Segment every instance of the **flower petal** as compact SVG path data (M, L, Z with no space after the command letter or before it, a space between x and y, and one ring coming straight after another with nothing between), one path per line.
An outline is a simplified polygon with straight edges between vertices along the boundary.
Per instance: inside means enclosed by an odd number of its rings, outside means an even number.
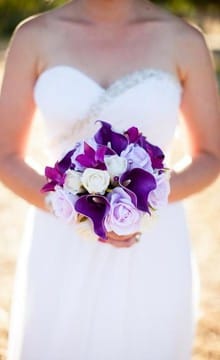
M49 179L55 182L56 182L56 184L62 185L64 184L65 174L60 173L56 167L56 164L54 168L50 167L45 167L45 176Z
M112 130L112 125L108 123L101 120L97 120L101 123L102 127L98 130L94 137L96 142L99 144L104 145L108 145L109 141L111 145L111 147L116 153L120 155L121 151L125 149L128 144L128 139L123 134L113 131Z
M131 127L124 133L128 135L129 143L130 145L130 143L134 143L138 140L139 136L139 132L137 127Z
M155 168L160 169L164 167L163 162L165 156L161 149L159 147L152 144L146 141L146 149L151 158L153 168Z
M105 163L104 160L105 155L115 155L115 152L110 148L104 145L100 145L96 151L95 156L95 160L99 162L104 164Z
M85 142L84 145L84 154L78 154L80 155L76 156L76 159L80 164L81 165L87 168L93 168L97 169L106 170L106 166L104 162L104 156L106 152L109 152L107 146L98 146L97 150L94 150L89 144Z
M97 132L94 136L95 140L98 143L96 144L107 145L111 138L111 125L109 123L99 120L97 121L100 122L102 126Z
M110 206L109 202L104 196L94 195L96 196L90 195L83 195L76 201L75 206L75 210L81 214L85 215L86 217L90 218L93 223L94 231L98 236L104 239L106 238L106 230L104 224L104 220L109 210Z
M71 150L65 155L63 159L55 164L55 166L58 170L60 173L64 173L70 168L72 164L71 159L72 156L75 151L75 149L74 149L72 150Z
M127 147L128 143L128 139L123 135L119 133L112 131L111 138L111 146L114 151L115 151L119 156L121 152Z
M156 181L153 175L146 171L142 169L138 168L135 168L123 174L120 178L120 184L126 191L126 189L132 192L136 195L137 199L137 208L142 211L150 213L148 203L148 196L149 192L156 188Z
M84 154L81 154L76 157L76 159L79 163L85 167L94 167L95 161L95 151L90 145L85 142L84 143Z
M165 157L165 156L163 152L160 148L160 147L154 145L147 141L145 137L141 135L138 141L138 144L144 148L150 156L151 157L152 167L157 169L161 169L164 168L163 161Z
M50 191L55 191L55 186L58 184L54 181L51 181L49 182L43 186L40 190L41 194L42 193Z

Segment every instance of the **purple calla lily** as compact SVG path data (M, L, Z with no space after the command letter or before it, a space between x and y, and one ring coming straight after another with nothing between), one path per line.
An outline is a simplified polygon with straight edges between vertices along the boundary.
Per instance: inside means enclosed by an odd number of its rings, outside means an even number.
M75 209L78 213L82 214L91 219L92 223L93 223L94 231L97 235L103 239L107 238L106 237L106 229L104 225L105 216L106 216L110 208L110 206L109 202L106 197L99 195L82 195L75 203Z
M153 175L143 169L137 168L132 169L132 170L125 173L120 177L119 182L122 187L126 190L128 190L136 195L137 201L137 208L142 211L150 213L148 202L148 196L150 192L156 188L156 181Z
M152 144L147 141L146 142L145 148L149 155L150 155L152 163L152 167L156 169L160 169L164 168L163 162L165 157L164 153L162 151L159 147Z
M99 144L106 145L107 145L111 138L111 125L109 123L99 120L100 121L102 126L97 132L94 136L95 141Z
M163 169L164 167L163 163L165 156L163 152L159 147L154 145L147 141L145 136L141 135L139 138L137 143L146 150L150 157L151 158L152 166L155 169Z
M128 139L124 135L119 133L112 130L112 126L108 123L100 120L97 121L101 122L102 127L98 130L94 137L96 142L99 144L103 145L107 145L110 143L111 148L119 155L126 148L128 144Z

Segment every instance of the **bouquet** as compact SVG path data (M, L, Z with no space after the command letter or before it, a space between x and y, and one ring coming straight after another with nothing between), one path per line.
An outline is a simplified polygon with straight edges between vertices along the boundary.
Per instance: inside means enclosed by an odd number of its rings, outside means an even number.
M128 235L140 231L143 219L150 219L151 215L167 203L170 189L169 182L169 171L164 165L164 153L159 147L150 143L137 127L133 126L123 132L116 131L108 122L97 120L101 126L91 139L78 141L53 167L45 167L46 184L42 187L41 192L49 192L49 199L52 210L57 217L65 219L69 223L78 223L87 222L96 236L103 239L107 239L107 232L112 231L119 235Z

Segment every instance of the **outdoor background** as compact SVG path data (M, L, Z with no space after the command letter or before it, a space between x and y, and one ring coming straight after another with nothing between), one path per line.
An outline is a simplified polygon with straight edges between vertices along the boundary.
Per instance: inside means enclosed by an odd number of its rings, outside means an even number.
M201 285L201 291L197 334L195 339L193 360L220 360L220 230L220 180L218 179L212 186L198 195L192 197L185 202L188 220L192 241L192 248L198 265ZM16 260L19 252L28 204L21 200L0 184L0 360L5 360L8 331L9 314ZM156 1L174 12L199 26L205 34L209 48L212 52L216 74L220 81L220 2L196 0L173 0L161 1ZM0 0L0 85L4 68L4 56L11 34L18 22L27 17L65 2L56 0L52 3L48 1L32 0ZM43 132L42 120L37 112L34 118L32 132L29 149L29 156L40 162L42 158ZM177 133L173 146L173 159L178 159L182 154L181 132Z

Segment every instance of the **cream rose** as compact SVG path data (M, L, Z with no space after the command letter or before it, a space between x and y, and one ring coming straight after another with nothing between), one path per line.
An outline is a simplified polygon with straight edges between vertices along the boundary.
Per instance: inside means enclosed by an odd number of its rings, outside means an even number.
M105 192L108 187L110 180L110 176L108 172L109 171L96 169L91 168L87 168L83 173L81 180L84 187L89 193L96 194L104 194Z
M66 174L64 185L65 190L66 190L74 194L76 194L82 191L82 185L81 178L82 174L76 171L72 170L68 170Z
M104 161L107 168L108 173L109 173L112 180L113 180L115 176L119 176L126 171L127 167L127 159L123 157L121 157L117 155L113 155L111 156L105 156L105 157Z

